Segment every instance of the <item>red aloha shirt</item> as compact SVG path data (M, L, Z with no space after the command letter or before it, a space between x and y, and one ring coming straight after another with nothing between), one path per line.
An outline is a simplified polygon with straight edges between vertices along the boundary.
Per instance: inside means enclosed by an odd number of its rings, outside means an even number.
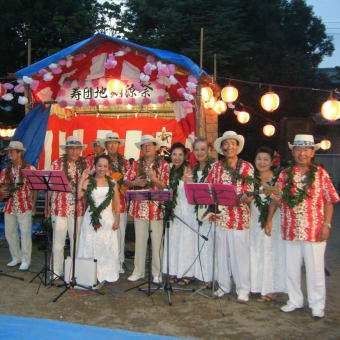
M65 217L69 217L74 215L75 202L74 197L75 188L72 186L72 192L60 192L54 191L52 192L51 203L52 204L51 211L53 215L58 216ZM82 198L78 200L77 212L77 216L83 216L85 211L84 206L84 199ZM51 170L63 170L61 157L55 161L51 165ZM76 178L76 167L70 167L68 164L68 170L69 174L75 182Z
M148 201L131 201L129 205L129 214L136 218L148 220L159 220L163 219L163 212L159 209L157 205L160 202L150 202L150 215L149 212L149 205ZM169 179L169 165L166 161L162 161L160 165L159 170L158 179L162 182L168 185ZM126 180L132 181L138 177L138 166L139 162L134 161L125 177L125 181ZM154 183L150 189L151 190L160 190Z
M250 210L248 204L239 203L237 206L222 206L223 214L217 218L216 225L224 229L224 230L231 229L241 230L248 229L250 225ZM242 178L242 176L246 176L252 179L254 178L254 167L248 162L242 160L240 166L239 175L235 185L237 186L236 193L237 195L241 195L246 192L251 192L254 190L254 186L253 182L249 183ZM207 183L226 184L231 185L233 178L229 171L224 169L222 161L217 161L212 167L206 180ZM236 171L236 165L232 170Z
M90 157L92 158L88 158L86 161L86 167L90 169L92 172L94 169L94 161L95 157Z
M23 181L24 184L13 194L11 198L7 200L4 208L4 212L8 214L20 214L24 213L33 209L32 202L32 192L29 188L25 177ZM12 165L10 176L12 183L19 183L20 179L20 172L21 168L16 170ZM6 177L7 169L6 167L0 174L0 184L8 184L8 181ZM35 170L35 167L29 164L24 168L30 170Z
M281 216L281 226L282 236L284 240L295 241L301 241L318 242L319 238L319 232L323 224L324 210L325 203L335 203L339 201L339 197L326 170L319 166L317 166L317 170L315 174L315 179L311 188L308 188L309 197L298 205L290 209L284 201L282 201ZM294 165L293 172L293 186L292 191L295 192L297 188L302 189L304 185L303 181L307 174L301 174ZM285 186L286 175L286 168L280 174L276 184L276 186L283 190Z
M126 203L125 199L124 194L120 194L120 212L124 213L125 211L126 213ZM125 157L124 160L124 165L122 170L123 174L123 178L125 178L130 166L129 162ZM110 170L110 174L113 172L119 172L118 169L118 161L115 161L117 162L112 161L112 166Z

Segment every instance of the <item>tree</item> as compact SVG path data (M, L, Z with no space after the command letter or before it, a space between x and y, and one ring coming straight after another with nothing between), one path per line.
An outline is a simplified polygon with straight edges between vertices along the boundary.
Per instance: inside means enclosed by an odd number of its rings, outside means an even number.
M265 83L291 85L318 88L329 88L330 83L318 74L317 68L323 57L331 55L334 49L331 39L326 34L325 27L320 18L316 17L311 6L307 6L304 0L214 0L210 1L200 0L127 0L125 4L126 8L118 22L118 30L129 40L153 47L171 50L186 55L199 64L200 28L204 27L204 70L213 73L213 55L217 53L217 82L222 87L226 85L227 77ZM241 127L229 110L219 118L220 133L227 129L243 130L252 135L254 147L263 141L260 123L267 114L261 108L259 104L260 95L269 90L268 86L257 86L234 82L240 93L237 109L241 102L253 117L246 127ZM284 116L307 116L318 111L327 94L304 90L281 89L277 89L281 99L280 107L270 118L278 122Z

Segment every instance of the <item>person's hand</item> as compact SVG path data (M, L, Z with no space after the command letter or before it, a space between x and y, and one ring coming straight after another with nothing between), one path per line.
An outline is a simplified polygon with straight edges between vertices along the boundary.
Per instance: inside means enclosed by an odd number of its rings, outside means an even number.
M83 172L81 176L80 181L84 181L89 178L90 174L91 174L91 170L88 168L86 168Z
M242 195L239 200L240 200L241 203L247 204L248 202L248 196L246 194L242 194Z
M265 234L269 237L271 236L272 226L272 221L267 221L265 224Z
M157 179L157 175L155 170L153 169L147 169L146 172L147 177L153 182L155 182Z
M113 222L112 230L118 230L120 227L120 219L118 218L116 218L114 224Z
M275 202L275 205L279 206L281 203L282 196L281 194L277 195L278 194L273 194L269 197L271 197L271 200L274 204Z
M147 184L148 180L145 178L138 177L138 178L133 181L133 186L141 187L145 187Z
M51 210L49 204L46 206L45 205L44 214L46 218L50 218L51 216Z
M325 241L327 242L329 237L330 231L330 230L327 226L323 225L320 230L319 235L319 240L320 242Z
M184 170L183 180L185 183L192 182L193 175L192 171L190 167L186 167Z

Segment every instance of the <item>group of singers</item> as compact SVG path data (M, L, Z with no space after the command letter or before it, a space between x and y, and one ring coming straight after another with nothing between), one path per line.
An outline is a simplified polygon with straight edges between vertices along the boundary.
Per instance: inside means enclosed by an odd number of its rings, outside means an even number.
M233 131L227 131L215 140L213 146L223 158L217 161L209 155L212 150L209 142L203 138L197 138L193 144L193 153L197 161L193 167L189 167L187 150L181 142L173 144L170 151L171 163L166 162L158 153L160 142L151 135L143 135L136 145L143 155L131 164L117 151L124 142L115 131L108 133L104 139L97 139L91 145L95 153L95 158L85 159L80 154L87 147L71 135L62 147L66 153L52 163L51 170L64 170L72 188L73 192L48 192L45 211L46 217L51 217L53 229L53 270L57 278L68 274L63 272L64 248L67 232L73 249L74 216L76 208L78 217L76 250L78 258L93 258L97 260L97 276L99 282L115 282L124 271L124 249L127 214L134 217L135 241L134 270L127 280L136 281L145 277L145 266L149 227L151 228L152 258L152 275L154 283L162 283L162 274L169 270L170 282L183 286L190 284L193 279L201 281L202 287L209 287L214 279L219 287L214 294L220 298L232 291L232 278L236 287L237 301L248 302L250 292L262 294L257 301L266 302L274 298L276 293L288 293L289 300L280 310L287 313L303 307L304 302L301 287L301 265L305 263L309 307L314 318L324 317L326 293L325 286L324 255L330 230L334 203L340 200L327 172L312 160L320 145L315 143L312 135L296 135L293 143L288 143L294 162L280 171L273 170L273 151L265 146L258 148L254 157L255 170L252 164L239 158L245 142L244 137ZM21 158L26 150L20 141L11 141L7 150L12 163L0 173L0 183L5 185L1 190L2 195L7 201L5 207L5 231L12 259L7 266L12 267L20 264L19 270L28 270L31 259L31 226L36 197L30 190L21 172L23 168L34 169ZM184 189L184 183L211 183L232 185L236 188L237 202L232 206L219 206L216 221L216 239L214 248L214 215L202 221L200 213L204 207L189 204ZM165 204L167 209L163 208L158 201L125 201L124 191L124 190L173 190L173 199ZM163 219L165 211L170 219L169 232L164 235ZM75 188L78 177L78 204L75 208ZM21 232L21 248L19 244L18 224ZM9 184L15 187L10 193ZM213 261L217 265L213 271Z

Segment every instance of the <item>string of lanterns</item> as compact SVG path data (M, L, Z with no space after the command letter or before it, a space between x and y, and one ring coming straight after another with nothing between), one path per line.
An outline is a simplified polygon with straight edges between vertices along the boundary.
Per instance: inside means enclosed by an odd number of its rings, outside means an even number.
M221 100L216 100L213 91L210 87L203 87L201 90L201 99L205 109L213 109L218 115L224 112L229 108L235 109L235 107L232 103L236 101L238 97L238 92L237 88L229 84L222 89L220 94ZM335 98L333 98L333 93L331 92L330 98L322 104L321 110L321 114L324 119L331 121L335 121L340 118L340 102ZM271 113L278 109L280 102L279 95L269 88L269 91L261 95L260 104L262 108L269 113ZM245 111L240 111L234 110L234 114L235 114L239 123L246 124L250 119L250 114ZM266 124L262 129L264 136L270 137L275 134L275 127L271 124ZM244 81L243 82L254 84L262 84ZM315 89L309 89L312 90L325 91L327 90ZM289 86L278 85L274 85L280 87L287 87ZM324 147L328 146L327 142ZM296 88L302 88L301 86Z
M16 129L14 128L15 129L9 128L3 128L1 129L0 130L0 137L12 137L14 134Z

